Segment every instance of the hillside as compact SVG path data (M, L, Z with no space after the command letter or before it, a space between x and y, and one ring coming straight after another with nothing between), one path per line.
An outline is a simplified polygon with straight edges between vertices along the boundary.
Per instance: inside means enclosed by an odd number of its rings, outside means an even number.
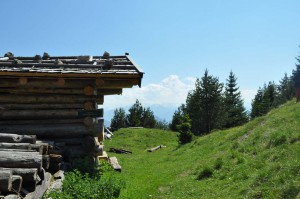
M121 129L116 132L112 140L105 143L107 150L111 147L122 148L133 151L133 154L119 154L109 153L110 157L116 155L123 169L120 175L126 182L126 187L121 194L122 198L249 198L291 198L300 197L300 105L292 101L272 111L268 115L256 119L243 126L223 131L215 131L208 135L196 139L191 143L179 147L177 143L177 135L173 132L149 129ZM166 148L150 153L145 150L158 145L166 145Z

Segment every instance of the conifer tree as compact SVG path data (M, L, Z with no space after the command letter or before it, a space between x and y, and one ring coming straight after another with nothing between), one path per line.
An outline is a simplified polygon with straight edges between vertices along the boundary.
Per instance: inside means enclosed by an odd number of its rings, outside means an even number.
M137 99L135 103L128 111L129 111L129 114L126 116L127 120L127 126L132 127L138 127L142 126L143 107L142 106L138 99Z
M226 120L225 127L228 128L240 125L248 121L248 119L246 111L243 104L243 100L241 98L241 94L238 87L237 86L237 79L233 73L232 71L231 71L225 87L225 100L224 98L226 114L227 115Z
M296 83L298 86L298 82L300 85L300 77L299 79L300 73L300 54L297 58L296 56L296 61L297 61L296 65L296 69L293 70L292 77L293 80L296 87Z
M296 68L297 69L293 70L293 76L294 86L296 90L295 89L296 99L298 103L300 100L300 57L299 55L296 59L298 63L296 63Z
M112 119L111 120L111 128L114 130L118 130L118 129L127 127L126 122L126 117L125 110L123 108L119 108L114 110L114 115Z
M277 89L278 95L274 102L276 107L290 100L294 97L295 93L292 77L290 77L285 73L284 77L279 81L279 86L278 84Z
M275 100L277 98L278 94L276 91L276 86L274 82L269 82L269 84L268 85L264 84L264 87L259 89L252 103L252 107L251 116L252 119L256 117L264 115L268 113L272 108L276 107Z
M179 137L179 144L184 144L188 143L192 141L193 135L190 130L191 129L191 125L190 123L191 121L188 115L186 114L184 114L182 118L182 123L179 125L177 125L177 128L179 132L178 139Z
M256 95L255 96L252 102L251 119L252 117L252 119L256 117L261 116L263 115L262 108L261 109L263 98L264 92L262 88L260 86L259 88Z
M208 133L214 129L221 128L224 124L224 104L222 94L223 84L219 82L218 78L208 74L206 69L204 75L201 79L196 79L195 89L188 94L187 101L187 112L190 117L191 121L191 131L196 135L202 135Z
M183 118L186 111L185 110L185 106L183 103L182 105L178 107L178 109L174 112L171 123L170 124L170 129L173 131L178 131L179 129L178 130L177 126L183 123Z
M156 122L155 117L153 112L150 108L149 106L148 108L144 108L142 114L141 123L143 127L148 128L154 128L156 124Z

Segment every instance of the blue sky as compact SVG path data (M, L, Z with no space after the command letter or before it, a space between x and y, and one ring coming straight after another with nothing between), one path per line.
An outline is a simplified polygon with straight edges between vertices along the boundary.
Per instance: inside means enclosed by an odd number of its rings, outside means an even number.
M286 71L290 75L295 63L295 57L299 55L300 49L300 25L299 0L284 1L280 0L247 0L214 0L210 1L194 0L177 1L173 0L138 0L116 1L90 0L81 1L77 0L25 1L10 0L1 2L0 13L1 22L0 31L0 56L9 51L13 52L16 56L31 56L47 52L51 55L102 55L105 50L113 55L117 55L129 52L131 56L145 71L142 88L126 89L123 95L106 98L106 108L110 109L131 104L138 98L145 104L150 106L156 104L173 107L184 102L187 91L193 88L193 84L196 77L201 77L207 67L210 74L218 77L224 83L231 70L236 74L241 91L248 107L258 87L271 80L278 82Z

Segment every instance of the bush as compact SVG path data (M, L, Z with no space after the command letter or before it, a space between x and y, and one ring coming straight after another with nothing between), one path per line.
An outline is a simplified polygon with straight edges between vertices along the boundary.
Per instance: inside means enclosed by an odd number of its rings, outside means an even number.
M185 144L191 142L193 137L193 134L189 131L183 132L185 131L180 131L178 137L180 145L181 144Z
M50 192L47 196L47 198L51 197L53 199L83 199L81 198L90 199L103 199L118 198L121 190L124 186L124 182L117 178L113 172L107 171L104 174L100 171L93 173L92 175L87 173L82 173L76 169L66 173L61 192L55 191ZM109 168L104 165L105 170Z
M185 144L191 142L193 138L193 135L191 131L190 132L191 127L190 120L188 116L189 115L184 115L183 119L183 123L179 125L177 125L177 129L179 130L179 134L178 136L179 140L179 144Z
M223 165L223 161L222 158L217 158L214 165L214 169L219 170L221 169Z
M197 178L197 180L201 180L212 177L213 173L213 169L208 167L207 167L203 168L203 169L199 174Z

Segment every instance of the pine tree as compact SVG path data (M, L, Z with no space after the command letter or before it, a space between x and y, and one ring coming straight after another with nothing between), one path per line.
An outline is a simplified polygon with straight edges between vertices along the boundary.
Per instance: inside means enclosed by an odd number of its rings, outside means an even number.
M293 78L295 90L296 97L296 101L299 102L300 100L300 57L299 55L296 59L298 63L296 63L296 68L297 69L293 70L293 76L292 76Z
M278 106L292 99L295 95L294 87L292 77L290 77L285 73L284 77L278 82L280 83L277 87L278 96L276 97L274 102L275 106Z
M263 98L264 92L262 88L260 86L259 88L256 95L255 96L253 100L251 106L252 104L251 117L252 119L256 117L264 115L263 114L262 109L261 109Z
M264 114L268 113L271 109L276 107L274 103L276 98L277 98L276 86L274 82L269 82L267 86L265 84L264 87L264 91L262 105L263 112Z
M149 106L148 108L144 109L146 108L143 109L141 121L142 126L146 128L154 128L156 124L156 122L155 117L153 112L150 108Z
M295 87L298 86L300 86L300 54L297 58L296 56L297 63L296 64L296 69L293 70L292 77Z
M184 114L182 118L182 123L179 125L177 125L177 128L179 132L178 138L179 144L184 144L188 143L192 141L193 135L190 130L191 129L191 125L190 123L191 121L188 115L186 114Z
M137 99L134 105L129 109L129 113L126 117L127 121L127 126L134 127L139 127L143 125L142 123L143 109L143 108L141 104L138 99Z
M114 115L112 119L111 120L111 127L114 131L120 129L120 128L124 128L127 127L126 124L126 117L125 110L122 108L118 108L120 109L115 109L114 111Z
M259 89L252 103L252 107L251 116L252 119L256 117L264 115L268 113L271 109L276 107L275 99L277 98L278 94L276 91L276 87L277 87L274 82L269 82L269 84L268 85L264 84L264 87Z
M182 105L178 107L178 109L174 112L170 126L170 129L173 131L178 131L180 130L176 127L179 125L183 123L183 119L185 112L185 106L183 103Z
M224 117L224 104L222 94L223 84L219 82L218 78L208 75L208 71L206 70L203 77L200 79L196 79L195 90L189 92L187 99L187 112L191 119L191 131L196 135L202 135L210 132L211 130L223 127L225 118Z
M224 100L225 104L225 108L227 116L226 121L225 127L228 128L240 125L248 121L248 119L246 111L243 104L243 100L241 98L241 94L238 90L240 89L237 86L237 79L233 73L232 71L231 71L225 87L225 98Z

